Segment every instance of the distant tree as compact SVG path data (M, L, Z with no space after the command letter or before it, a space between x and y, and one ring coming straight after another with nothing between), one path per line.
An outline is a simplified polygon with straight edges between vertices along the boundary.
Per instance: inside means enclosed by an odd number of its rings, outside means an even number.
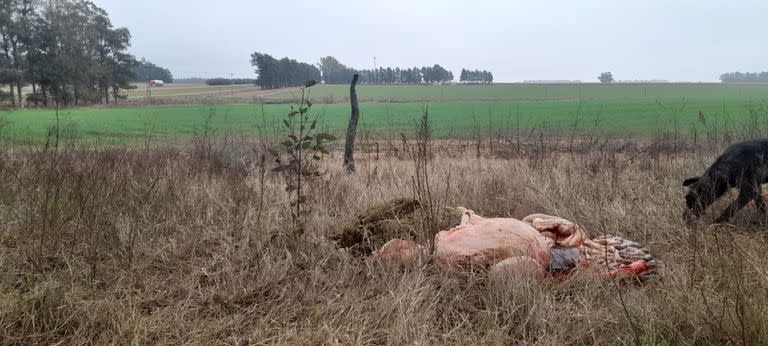
M421 67L419 70L422 77L423 82L428 84L433 82L432 81L433 75L431 69L428 67Z
M420 69L416 67L412 67L414 68L411 68L411 77L410 84L418 84L422 83L424 78L422 74Z
M321 70L310 64L300 62L286 57L278 60L266 54L256 52L251 55L251 63L258 75L254 83L264 89L271 89L283 87L288 87L304 85L307 80L321 80Z
M211 86L231 85L234 84L232 80L227 78L213 78L205 80L205 84Z
M88 0L0 0L0 86L8 88L12 105L20 105L23 97L22 88L30 85L35 100L46 103L50 98L65 105L84 103L109 102L110 95L117 100L121 90L131 87L129 81L132 77L132 68L136 63L135 58L126 52L131 40L128 29L114 27L105 11Z
M488 71L472 70L462 69L460 77L460 82L467 83L482 83L489 84L493 83L493 74Z
M267 54L257 53L253 53L251 57L251 63L256 69L255 71L258 77L255 83L263 89L270 89L278 87L277 74L279 73L277 60Z
M112 29L112 24L104 11L94 18L94 25L96 26L95 41L96 72L95 77L105 103L109 103L109 93L112 92L113 99L116 100L120 97L120 89L128 89L132 87L130 83L134 76L132 70L138 63L132 55L125 53L130 43L130 34L128 30L124 28ZM172 82L172 76L167 82Z
M598 80L602 83L611 83L615 80L614 79L611 72L603 72L598 76Z
M239 85L254 84L256 83L256 79L248 78L233 78L235 79L231 79L232 84Z
M173 83L174 79L172 73L168 69L156 65L148 61L143 57L132 69L133 75L132 82L145 82L148 80L162 80L168 83Z
M487 71L483 71L483 81L488 84L492 84L494 79L493 75L491 72Z
M379 67L375 69L356 70L341 63L335 58L331 56L327 56L320 59L316 69L318 74L323 76L317 78L305 76L305 79L322 79L327 84L345 84L350 82L354 73L359 75L358 84L409 84L432 83L444 83L454 80L453 72L447 70L438 64L428 67L414 68L386 67ZM285 84L287 79L296 85L300 85L299 80L295 80L295 76L291 76L296 67L294 63L301 64L287 58L276 60L267 54L255 53L251 55L251 62L259 76L256 84L264 88L273 88ZM489 79L478 75L478 80L484 80ZM310 70L306 70L308 74L316 75ZM492 82L492 76L488 73L490 77L488 82Z
M744 73L740 72L723 73L720 77L721 82L726 83L763 83L768 82L768 72L764 72L754 73L748 72Z
M230 79L228 78L213 78L205 80L205 84L210 86L233 85L256 84L256 79L240 78Z
M387 67L386 70L383 70L384 78L383 78L385 83L388 84L393 84L395 81L395 76L394 71L391 67Z
M5 70L1 76L3 80L0 84L7 84L10 92L8 97L14 106L17 100L21 105L22 93L22 87L28 83L25 73L29 68L28 59L30 47L29 47L33 26L36 22L33 0L0 0L0 69ZM18 98L14 98L14 93Z
M335 58L331 56L323 57L318 65L322 74L323 81L327 84L344 84L348 83L356 72L355 70L342 64Z
M189 77L185 78L174 78L174 83L179 84L202 84L206 82L206 79L199 77Z
M424 82L429 84L436 83L440 83L447 82L453 79L453 74L449 71L448 71L438 64L436 64L431 67L422 67L421 72Z
M134 57L126 52L130 42L130 33L126 28L114 28L106 12L90 1L73 0L40 1L34 0L0 0L0 68L5 71L3 80L11 84L11 92L15 89L17 104L21 104L23 86L31 85L33 95L44 103L50 98L65 105L86 103L109 102L110 94L117 100L120 90L130 88L131 69L136 62Z

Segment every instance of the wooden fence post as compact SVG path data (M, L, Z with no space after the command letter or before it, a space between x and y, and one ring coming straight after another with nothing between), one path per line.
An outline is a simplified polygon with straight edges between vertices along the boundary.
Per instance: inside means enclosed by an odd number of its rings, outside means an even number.
M343 165L348 173L352 173L356 170L353 156L354 148L354 143L356 135L356 131L359 115L359 109L355 87L358 80L358 74L354 74L350 87L350 92L351 114L346 135L345 151L344 156Z

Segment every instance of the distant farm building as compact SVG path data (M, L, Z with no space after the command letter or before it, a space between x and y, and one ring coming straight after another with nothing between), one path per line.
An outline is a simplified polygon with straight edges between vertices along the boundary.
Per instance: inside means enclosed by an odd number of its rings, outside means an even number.
M152 87L160 87L164 86L164 81L162 80L149 80L149 85Z

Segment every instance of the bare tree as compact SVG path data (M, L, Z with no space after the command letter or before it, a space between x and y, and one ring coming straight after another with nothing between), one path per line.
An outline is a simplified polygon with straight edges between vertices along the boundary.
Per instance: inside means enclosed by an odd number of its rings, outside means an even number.
M357 97L355 88L358 80L358 74L354 74L350 87L350 92L351 114L346 135L345 151L344 156L343 165L347 172L352 173L356 171L353 156L354 148L354 144L356 133L356 129L359 116L359 110Z

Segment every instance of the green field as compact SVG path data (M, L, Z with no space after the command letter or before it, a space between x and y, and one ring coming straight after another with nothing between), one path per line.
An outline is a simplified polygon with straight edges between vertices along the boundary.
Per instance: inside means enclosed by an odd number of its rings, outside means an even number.
M398 137L401 132L407 135L413 133L417 117L428 107L436 137L470 138L476 134L506 134L518 129L576 130L580 133L597 133L647 135L676 129L681 132L706 131L706 127L727 127L738 130L749 124L768 127L768 86L728 86L706 84L702 85L531 85L463 86L430 87L414 86L360 86L361 98L391 98L400 102L366 102L361 104L360 130L379 136ZM279 129L280 120L289 110L289 104L189 106L155 106L112 108L82 108L62 110L60 120L82 140L104 143L140 142L150 135L156 140L183 141L206 128L220 134L244 135L271 134ZM15 142L42 142L48 130L56 122L55 111L35 109L0 112L3 125L1 134L5 140ZM313 108L323 128L338 133L345 130L349 116L349 106L345 103L318 103ZM313 99L318 100L348 90L341 86L323 86L313 90ZM440 91L446 101L441 102L431 98ZM699 122L699 111L705 115L706 125ZM431 101L414 101L408 97L425 98ZM546 92L547 98L537 99L537 95Z

